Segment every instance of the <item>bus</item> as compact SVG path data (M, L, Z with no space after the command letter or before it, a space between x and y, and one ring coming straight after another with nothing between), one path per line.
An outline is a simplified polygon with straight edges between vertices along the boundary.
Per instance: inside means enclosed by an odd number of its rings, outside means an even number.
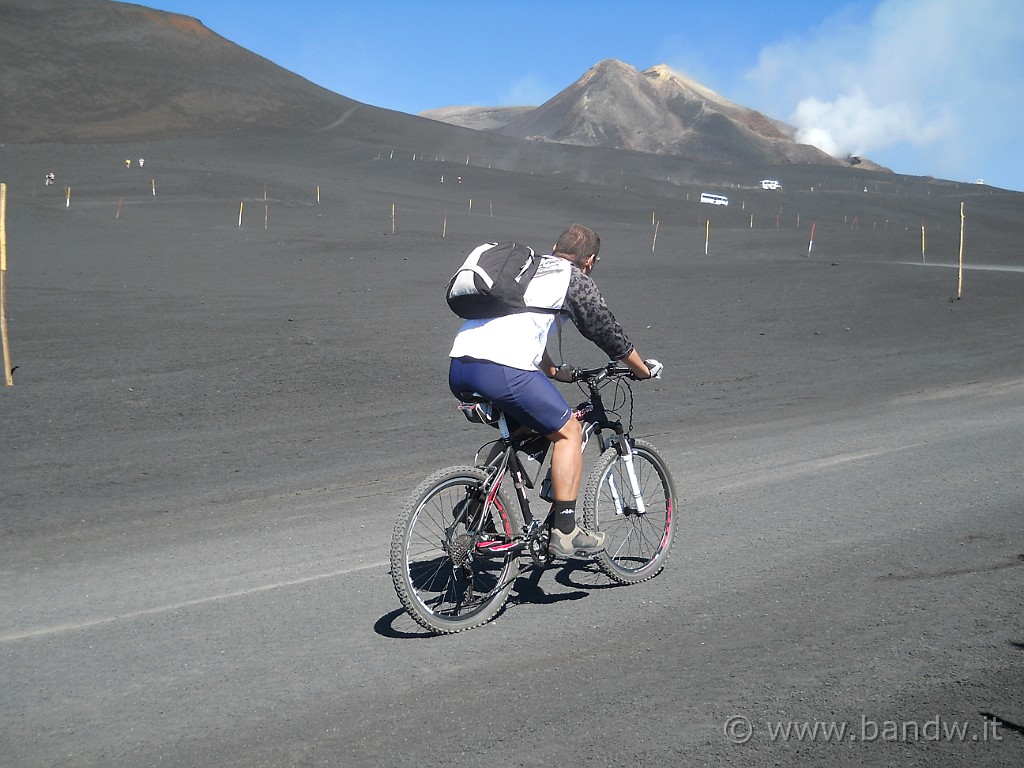
M708 193L705 192L700 194L700 203L728 206L729 204L729 200L726 196Z

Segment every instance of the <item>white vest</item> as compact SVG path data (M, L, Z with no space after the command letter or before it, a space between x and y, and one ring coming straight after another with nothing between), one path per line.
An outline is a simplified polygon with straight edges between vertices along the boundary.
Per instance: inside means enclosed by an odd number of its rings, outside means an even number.
M467 320L461 327L455 339L449 357L467 357L494 362L521 370L533 370L539 368L556 315L548 313L523 312L491 319ZM571 277L572 263L556 256L542 259L536 275L530 282L524 297L527 305L558 309L563 306Z

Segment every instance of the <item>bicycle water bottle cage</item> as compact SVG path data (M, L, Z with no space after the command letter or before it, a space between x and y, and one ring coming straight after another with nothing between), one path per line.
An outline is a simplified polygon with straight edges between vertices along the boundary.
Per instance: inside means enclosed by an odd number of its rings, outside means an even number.
M469 397L464 397L462 402L459 403L458 408L470 422L475 423L486 424L490 426L497 427L498 421L497 409L490 403L478 396L474 395Z

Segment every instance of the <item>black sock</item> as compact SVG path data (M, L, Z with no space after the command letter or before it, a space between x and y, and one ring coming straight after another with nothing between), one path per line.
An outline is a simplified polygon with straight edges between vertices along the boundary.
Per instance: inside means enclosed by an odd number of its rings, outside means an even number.
M576 501L563 501L555 500L552 505L551 518L553 527L564 533L570 533L576 528Z

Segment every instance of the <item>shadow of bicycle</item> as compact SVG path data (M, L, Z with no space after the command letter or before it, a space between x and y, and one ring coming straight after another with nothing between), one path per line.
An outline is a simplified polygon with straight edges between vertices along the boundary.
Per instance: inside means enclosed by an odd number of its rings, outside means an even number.
M608 579L592 561L568 560L544 567L528 566L517 577L507 603L492 621L499 620L507 611L526 606L552 605L564 602L584 599L593 591L623 586ZM379 635L393 639L413 639L436 638L441 636L422 627L406 613L405 609L399 608L386 614L376 621L373 629ZM569 587L572 591L546 590L541 583L541 577L547 572L553 572L555 582L563 587Z

